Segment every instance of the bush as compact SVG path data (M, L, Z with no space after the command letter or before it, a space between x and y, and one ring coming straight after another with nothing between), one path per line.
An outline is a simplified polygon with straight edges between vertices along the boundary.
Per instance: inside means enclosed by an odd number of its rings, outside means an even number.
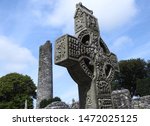
M61 101L62 100L58 97L56 97L52 99L47 99L49 100L45 99L40 102L40 108L45 108L45 107L53 102L57 101Z

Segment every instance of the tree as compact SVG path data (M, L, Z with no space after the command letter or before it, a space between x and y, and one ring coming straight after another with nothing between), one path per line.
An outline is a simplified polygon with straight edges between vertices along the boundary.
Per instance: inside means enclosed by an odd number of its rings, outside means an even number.
M136 88L136 81L139 79L143 79L147 77L147 70L146 72L147 63L142 59L139 58L137 59L123 60L119 62L120 73L118 74L117 79L121 85L121 87L129 89L131 93L131 95L134 95Z
M137 80L136 93L141 96L150 95L150 78L145 78L147 79L141 79Z
M150 79L150 60L148 60L147 63L146 72L147 70L147 77L149 77Z
M10 73L0 78L0 108L6 108L10 109L12 108L16 109L20 109L25 107L25 100L27 100L28 104L28 108L33 108L33 98L37 97L36 96L36 91L35 93L36 87L32 80L29 76L16 73Z

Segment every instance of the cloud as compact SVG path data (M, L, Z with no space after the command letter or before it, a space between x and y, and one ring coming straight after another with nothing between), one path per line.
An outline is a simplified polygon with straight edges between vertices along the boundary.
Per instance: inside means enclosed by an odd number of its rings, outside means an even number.
M135 46L135 48L132 48L131 52L129 54L126 58L126 59L137 58L143 58L147 60L149 60L150 52L150 42L145 42L145 44Z
M8 73L12 72L25 73L29 75L35 74L37 72L34 72L35 68L37 68L34 66L37 66L37 60L32 54L30 50L26 48L16 44L11 40L5 36L0 36L0 71L1 69L0 74L0 76L2 76ZM31 68L34 69L34 70L31 70Z
M100 27L104 28L102 29L108 31L109 31L118 27L122 26L132 20L135 15L136 15L138 11L136 5L135 0L94 0L96 1L90 0L58 0L54 2L54 0L51 0L51 3L49 3L51 6L48 12L42 9L46 7L47 0L45 0L45 4L40 4L41 8L37 7L32 9L33 14L37 20L38 21L44 26L48 26L56 28L58 28L62 27L62 31L67 32L73 32L73 28L74 24L73 23L73 19L75 11L75 7L76 3L82 2L85 6L94 11L94 14L99 20ZM35 0L33 1L36 2Z
M66 68L65 68L61 66L53 65L53 79L56 80L60 78L66 74L67 73L68 73Z
M114 40L110 46L110 51L116 54L119 60L123 59L129 55L130 54L129 51L130 49L131 51L134 45L134 43L133 39L128 36L124 35L125 36L120 36Z
M109 31L124 25L133 19L136 15L138 11L136 5L135 0L108 0L102 1L104 0L98 0L97 2L93 2L92 0L88 2L89 6L90 7L92 8L96 16L98 17L100 26L103 30L108 31Z
M110 44L110 50L116 54L119 60L124 59L139 58L149 59L150 52L149 47L150 49L150 42L148 41L147 40L144 44L135 39L132 38L128 36L121 36L117 38L112 44L111 46Z
M129 46L130 48L133 44L133 41L130 37L126 36L121 36L119 37L115 40L110 48L114 51L117 52L121 51L128 48Z

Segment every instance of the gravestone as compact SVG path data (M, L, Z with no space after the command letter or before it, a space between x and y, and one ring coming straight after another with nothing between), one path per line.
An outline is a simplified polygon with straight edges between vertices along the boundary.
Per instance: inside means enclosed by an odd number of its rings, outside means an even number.
M111 95L113 106L113 108L118 109L131 109L132 107L132 101L130 93L128 89L124 89L120 90L117 90L113 91Z
M40 102L45 99L52 99L53 97L53 88L52 71L52 43L51 45L50 41L47 41L44 45L40 46L39 55L39 65L38 78L37 95L37 103L36 108L40 108Z
M74 80L78 85L79 94L79 98L80 108L112 108L111 93L111 86L110 84L114 76L115 71L118 71L118 65L116 55L110 52L108 48L100 36L100 33L97 19L93 14L93 12L84 6L80 3L76 5L76 10L74 18L75 20L75 36L68 35L68 34L61 37L56 40L55 47L55 64L66 67L69 73Z

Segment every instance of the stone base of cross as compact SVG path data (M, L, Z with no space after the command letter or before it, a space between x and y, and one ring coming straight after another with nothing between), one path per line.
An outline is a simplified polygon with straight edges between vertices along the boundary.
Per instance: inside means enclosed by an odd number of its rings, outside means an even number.
M55 45L55 64L60 65L66 67L69 73L74 80L78 85L79 92L79 96L80 108L112 108L111 95L111 82L114 76L115 71L119 70L118 69L117 59L115 55L109 51L109 50L104 42L99 35L99 30L97 20L93 15L93 12L85 7L80 3L78 5L77 3L77 8L75 16L75 29L76 37L69 35L65 35L57 39Z

